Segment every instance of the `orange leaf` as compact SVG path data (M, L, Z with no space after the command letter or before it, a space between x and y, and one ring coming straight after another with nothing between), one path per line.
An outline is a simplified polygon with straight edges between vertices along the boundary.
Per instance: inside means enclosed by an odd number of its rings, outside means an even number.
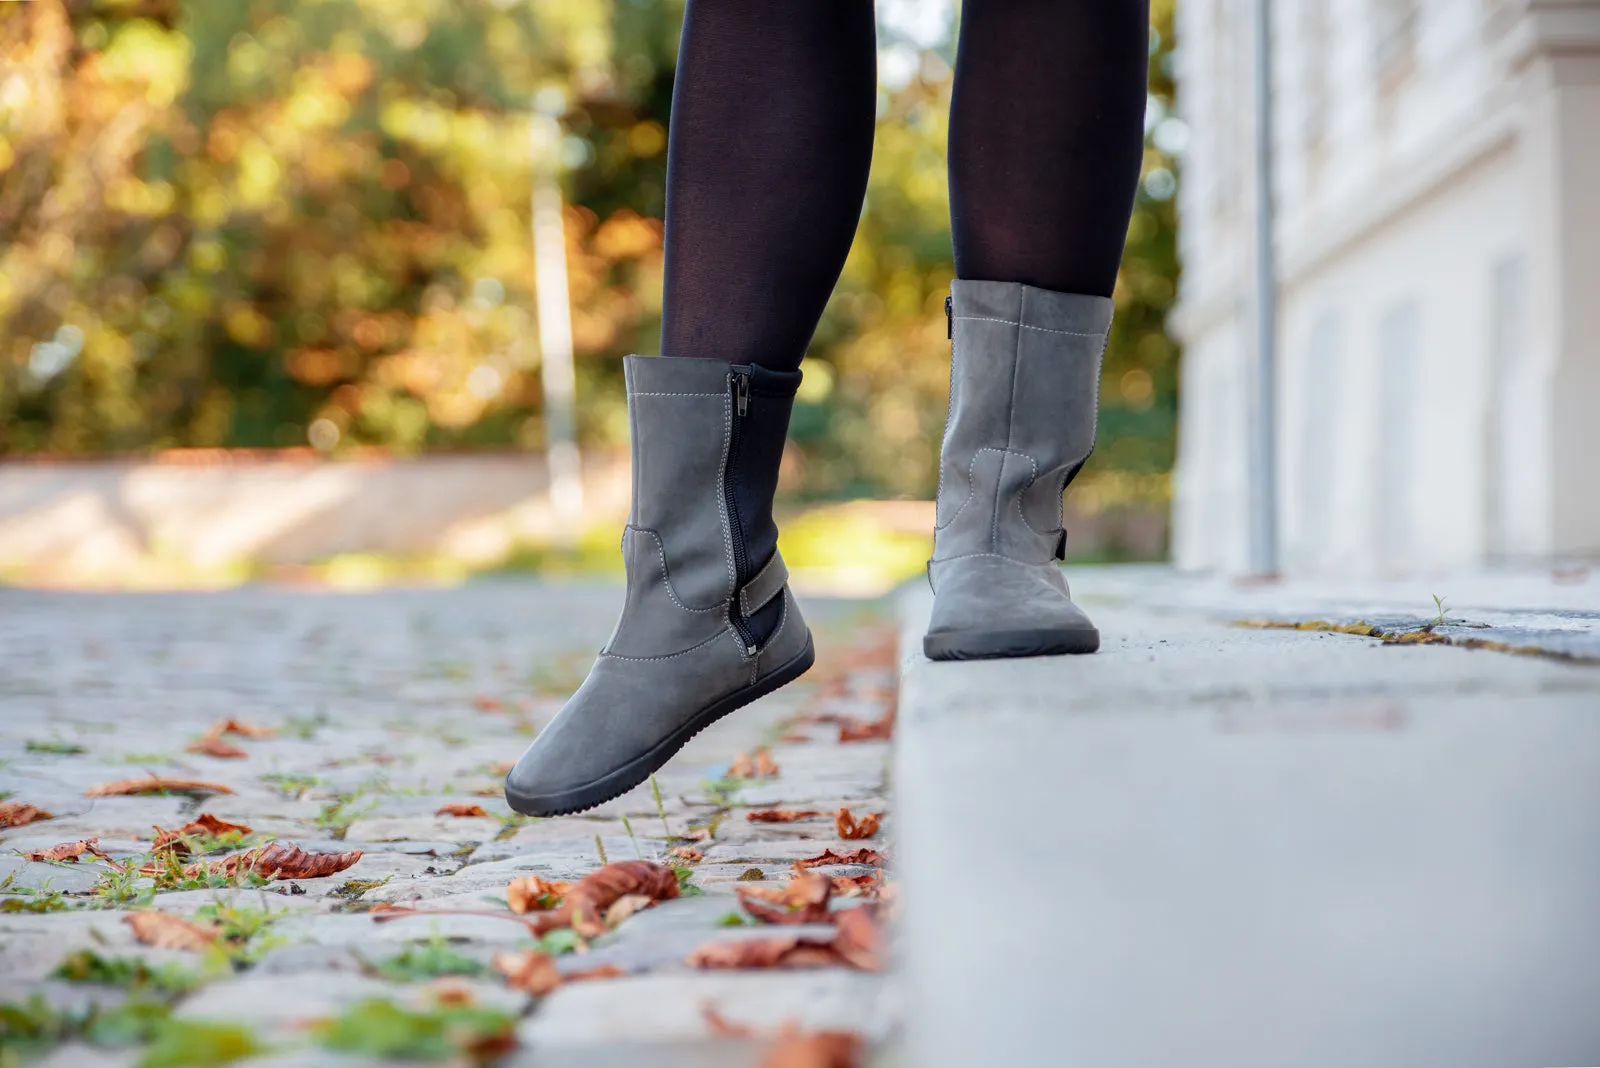
M38 821L52 819L54 815L25 802L0 802L0 827L19 827Z
M750 822L777 822L786 823L810 818L826 816L828 813L818 810L780 809L763 809L748 811L745 818Z
M520 914L556 907L566 895L572 884L564 881L546 881L535 874L513 880L506 888L507 901L512 911Z
M883 969L883 944L882 934L870 905L838 911L832 917L837 931L830 948L846 963L860 970L878 971Z
M496 776L503 776L509 774L514 767L514 762L493 762L488 768L489 774Z
M207 732L207 736L214 737L219 737L225 734L232 734L255 739L263 739L272 737L275 732L270 729L260 727L232 718L215 723Z
M805 1034L791 1033L781 1034L775 1044L770 1048L762 1062L761 1068L857 1068L861 1063L865 1045L861 1036L850 1032L836 1031L819 1031Z
M793 878L781 889L738 887L735 891L745 911L767 923L788 925L823 922L827 920L829 913L828 903L833 889L831 881L825 876L814 873L807 873ZM758 898L776 902L778 907L758 903Z
M75 863L79 857L87 852L93 855L99 854L96 844L99 838L90 838L82 841L58 844L42 850L31 851L24 853L25 859L32 861L70 861Z
M797 871L820 866L847 864L860 864L883 866L887 861L878 851L868 848L859 848L849 853L840 854L828 849L816 856L795 861L793 866Z
M473 706L480 711L491 712L499 712L503 707L502 701L486 695L479 695L473 698Z
M730 777L743 778L760 778L778 776L780 768L772 761L768 750L765 746L756 748L752 753L739 753L730 765L727 773Z
M889 706L878 720L866 722L851 720L840 724L839 739L841 743L876 740L889 740L893 738L896 716L895 704L892 699Z
M671 868L649 861L632 860L611 863L585 876L572 886L560 907L546 913L534 922L537 933L568 926L581 935L593 938L607 930L602 918L612 904L625 895L640 894L652 900L676 898L679 890L677 877Z
M604 918L605 927L615 928L632 915L655 904L655 899L642 894L626 894L619 898L607 908Z
M269 879L305 879L327 877L349 868L361 858L362 850L339 853L310 853L295 845L273 842L262 847L184 867L184 875L191 877L206 874L234 877L244 870ZM166 866L156 862L140 868L142 874L155 875L166 871Z
M809 736L799 731L791 730L781 735L777 740L781 743L787 743L791 744L800 743L807 743L812 740Z
M864 839L873 837L878 830L883 813L868 813L858 819L852 815L848 808L841 808L835 813L836 829L840 837L846 840Z
M497 952L492 959L492 967L505 977L511 988L536 996L546 995L561 985L563 980L551 956L541 950L532 949L522 952Z
M613 964L606 964L587 969L565 973L563 979L568 982L592 980L625 976L627 973L625 969Z
M442 806L435 812L435 816L474 817L488 818L489 814L480 805L467 802L451 802Z
M835 876L831 879L835 894L844 897L876 897L880 887L880 872L857 876Z
M210 793L233 794L233 790L227 786L207 781L177 778L170 778L152 774L146 778L123 780L90 788L85 791L85 797L123 796L156 793L183 793L187 794Z
M123 921L130 926L138 942L158 948L197 951L210 947L219 938L220 928L209 925L203 925L163 912L148 911L131 913L123 916Z
M704 859L704 854L700 851L687 846L674 847L669 853L669 856L690 864L698 863Z
M247 754L244 750L227 742L223 741L220 737L208 735L186 746L186 751L211 756L216 758L231 759L245 758Z

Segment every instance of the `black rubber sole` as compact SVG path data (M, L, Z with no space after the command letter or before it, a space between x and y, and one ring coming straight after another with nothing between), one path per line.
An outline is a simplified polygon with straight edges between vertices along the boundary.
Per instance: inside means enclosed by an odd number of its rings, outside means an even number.
M670 736L639 757L604 777L576 789L553 795L535 797L515 792L508 780L505 784L505 799L514 811L527 816L549 817L579 813L618 797L644 782L697 734L723 717L787 684L806 672L814 664L814 646L809 632L804 649L788 662L755 684L734 692L702 710Z
M1027 657L1095 653L1101 644L1098 629L1091 627L1080 629L1024 629L997 631L943 632L925 635L924 652L929 659L945 661Z

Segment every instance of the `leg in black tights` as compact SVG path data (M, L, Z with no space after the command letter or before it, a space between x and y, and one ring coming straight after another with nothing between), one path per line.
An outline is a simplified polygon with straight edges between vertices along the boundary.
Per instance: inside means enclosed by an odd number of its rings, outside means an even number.
M688 0L670 127L662 355L714 357L787 371L798 366L840 271L858 220L870 161L875 103L875 38L871 0ZM949 145L952 226L958 277L1022 283L1059 291L1109 296L1115 279L1140 166L1148 39L1147 0L964 0Z
M963 6L949 133L949 183L956 271L961 279L1016 282L1057 291L1110 297L1121 258L1142 156L1148 49L1148 0L966 0Z
M871 156L876 102L875 24L871 0L689 0L684 17L669 134L662 355L717 358L787 371L798 367L844 263L859 218Z

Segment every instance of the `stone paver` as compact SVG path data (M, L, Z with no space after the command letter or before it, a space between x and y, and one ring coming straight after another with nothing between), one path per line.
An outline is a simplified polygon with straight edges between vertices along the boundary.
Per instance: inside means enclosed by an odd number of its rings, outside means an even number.
M1105 635L1098 656L937 665L919 655L929 598L915 587L904 594L901 714L896 753L897 867L908 888L898 930L905 962L909 1062L925 1068L978 1064L1136 1066L1174 1064L1317 1068L1600 1064L1600 851L1600 668L1568 658L1595 645L1599 583L1579 591L1549 579L1440 582L1453 616L1511 626L1529 614L1566 635L1546 656L1399 643L1335 632L1239 627L1235 620L1363 618L1380 611L1424 627L1431 600L1400 584L1237 586L1139 569L1073 572L1074 589ZM982 857L983 884L951 876L952 861Z
M247 1025L267 1050L239 1063L268 1068L391 1062L319 1049L306 1025L375 998L407 1010L436 1012L441 988L510 1018L518 1041L500 1062L518 1066L639 1064L755 1065L764 1043L712 1036L702 1013L707 1004L765 1034L783 1026L849 1028L882 1043L895 1031L898 1003L882 976L840 969L719 973L693 971L683 957L705 942L771 936L773 928L725 927L739 885L781 886L797 858L865 845L885 849L893 819L869 842L839 840L831 818L760 825L742 819L751 806L887 811L887 742L838 742L835 724L792 722L812 713L875 719L887 709L896 682L892 660L855 653L886 625L870 604L807 601L823 658L814 675L706 731L659 775L660 811L648 785L583 816L537 821L513 816L497 792L503 768L554 713L610 630L620 593L616 587L555 583L479 583L454 590L337 594L257 588L214 594L46 594L0 589L0 793L54 813L54 819L0 830L0 1002L23 1007L30 997L80 1019L96 1004L104 1017L131 996L125 988L59 977L62 959L81 952L192 972L198 985L183 994L142 988L133 997L164 1002L175 1021ZM557 965L566 972L613 964L623 977L572 984L538 1000L514 991L486 966L495 952L533 945L506 908L504 886L522 874L575 880L609 859L663 859L694 827L710 831L685 896L640 912ZM204 812L313 852L363 851L355 865L331 877L241 886L157 887L101 861L59 864L24 861L20 853L93 836L117 864L148 854L155 827L176 828ZM130 908L262 925L231 957L142 946L121 918ZM217 782L232 794L86 798L87 788L151 773ZM142 1053L93 1032L37 1054L48 1064L107 1066L137 1063ZM271 738L229 737L247 756L226 760L185 751L215 723L228 717L273 730ZM768 743L780 775L738 782L724 779L731 759ZM431 955L477 974L451 979L383 971L384 964ZM486 816L437 816L450 802L481 804ZM371 908L412 907L417 914L379 923Z

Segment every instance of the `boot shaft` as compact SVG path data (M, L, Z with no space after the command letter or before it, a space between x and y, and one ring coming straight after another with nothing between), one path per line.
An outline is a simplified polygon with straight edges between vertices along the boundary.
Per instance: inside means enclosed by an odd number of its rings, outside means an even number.
M1036 564L1059 558L1063 548L1062 493L1094 447L1101 361L1113 308L1108 298L1054 292L1016 283L956 280L948 306L952 344L950 407L941 454L934 561L975 554L993 554Z

